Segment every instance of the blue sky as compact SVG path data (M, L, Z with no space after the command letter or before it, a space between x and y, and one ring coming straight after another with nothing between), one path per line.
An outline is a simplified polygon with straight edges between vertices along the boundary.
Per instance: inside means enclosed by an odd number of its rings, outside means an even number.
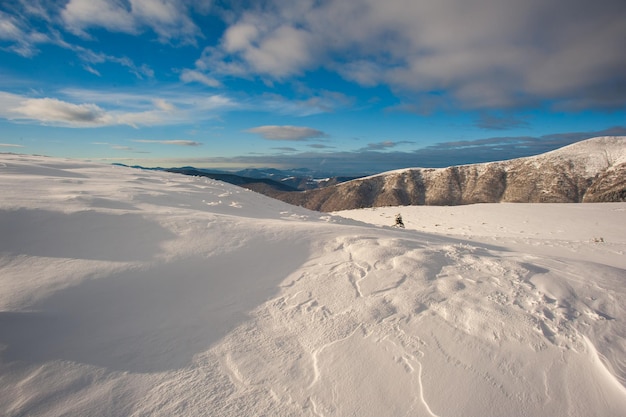
M17 152L166 167L187 165L233 169L245 167L311 168L336 173L370 173L411 166L440 166L505 159L539 153L596 135L626 135L626 3L622 0L524 0L383 0L206 1L200 0L16 0L0 3L0 152Z

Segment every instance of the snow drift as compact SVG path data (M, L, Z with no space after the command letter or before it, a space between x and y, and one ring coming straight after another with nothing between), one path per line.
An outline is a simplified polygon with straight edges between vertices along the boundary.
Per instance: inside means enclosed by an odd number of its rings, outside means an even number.
M621 416L626 407L625 249L626 203L570 205L490 205L401 208L407 230L390 228L398 208L353 211L330 215L306 211L215 180L51 158L2 154L0 164L0 414L8 416L239 416L243 415L344 416L414 415L419 416Z

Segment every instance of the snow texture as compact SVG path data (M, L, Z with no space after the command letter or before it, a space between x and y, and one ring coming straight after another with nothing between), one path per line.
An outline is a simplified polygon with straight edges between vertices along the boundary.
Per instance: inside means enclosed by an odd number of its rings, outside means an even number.
M299 208L215 180L44 157L0 154L0 416L461 416L623 416L626 409L626 203L582 204L486 204L452 207L393 207L324 214ZM406 229L392 227L399 212Z

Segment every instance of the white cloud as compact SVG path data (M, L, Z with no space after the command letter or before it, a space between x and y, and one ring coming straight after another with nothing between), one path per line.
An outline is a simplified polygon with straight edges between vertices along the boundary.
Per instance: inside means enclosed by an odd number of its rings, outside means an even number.
M188 112L192 114L236 108L240 106L240 104L228 97L220 94L208 95L191 91L178 91L162 92L157 96L150 92L141 92L133 93L105 90L92 90L71 88L67 88L59 91L59 93L75 101L82 102L95 102L108 107L118 107L122 104L126 109L135 111L153 109L159 105L169 107L172 114L179 112Z
M91 127L116 124L114 116L95 104L76 104L54 98L32 98L5 92L0 92L0 117L10 120L25 121L29 121L41 124L74 127Z
M128 68L130 72L140 79L147 78L151 78L154 76L154 72L150 67L145 64L140 65L136 65L134 61L127 57L120 57L93 51L89 49L80 46L65 44L66 49L70 49L77 53L80 59L86 63L85 68L88 72L94 72L89 69L90 68L97 72L90 64L95 65L105 63L114 63L122 66Z
M172 112L176 110L176 107L171 103L164 99L160 98L157 98L153 100L154 105L160 110L168 112Z
M274 140L300 141L310 139L327 137L327 134L321 131L312 128L286 125L286 126L267 125L253 128L246 130L246 132L259 134L265 139Z
M130 146L118 145L111 145L111 149L117 150L128 151L133 151L133 148L129 147Z
M38 53L37 45L43 43L48 43L53 41L47 35L39 32L31 28L23 21L16 17L5 13L0 10L0 41L4 41L10 43L7 49L24 57L32 57Z
M91 66L87 64L84 64L83 67L87 72L91 73L96 76L101 77L101 73Z
M81 126L88 126L113 124L112 118L101 108L94 104L82 104L78 105L62 101L52 98L29 98L22 101L20 105L10 110L17 119L37 120L46 123L54 123Z
M301 116L308 116L323 113L333 112L339 109L348 107L353 104L353 99L341 93L324 90L314 92L306 91L302 94L307 98L288 98L275 94L265 94L256 100L260 109L282 114Z
M190 17L188 8L184 1L168 0L130 0L132 13L141 24L148 26L158 34L161 41L167 41L171 39L180 39L186 42L195 43L195 39L202 36L201 32Z
M181 81L187 83L191 83L196 82L211 87L220 87L221 83L217 80L206 75L200 72L195 70L186 69L182 71L180 77Z
M202 144L203 143L189 140L141 140L137 139L139 140L133 140L133 142L142 143L152 143L169 145L182 146L189 146L193 147L197 146L201 146Z
M121 2L104 0L70 0L62 11L61 16L68 29L78 34L86 35L84 29L92 26L101 27L111 31L130 33L135 33L138 31L137 24L131 12Z
M341 76L347 80L353 81L363 86L369 87L377 85L383 81L383 74L389 69L382 65L375 62L360 59L362 60L345 63L337 66L337 70Z
M14 18L1 11L0 12L0 40L16 40L20 38L23 34L22 30L19 28L17 23Z
M220 47L209 47L204 50L201 58L195 64L201 70L208 70L213 73L240 76L256 74L278 79L295 75L316 66L314 50L315 39L310 32L287 24L274 28L262 30L266 24L258 24L245 21L232 26L225 32Z
M23 148L24 146L16 144L0 143L0 147L8 147L19 148Z
M93 28L103 28L110 31L132 34L141 33L146 27L151 29L158 35L160 42L167 42L171 40L178 40L184 43L195 43L196 38L201 37L201 32L190 17L188 8L184 1L170 0L131 0L127 3L114 0L70 0L61 11L61 16L67 29L79 35L88 37L88 29Z
M299 73L303 69L314 66L314 61L310 50L311 46L310 35L308 31L297 29L287 25L278 28L272 32L261 41L258 47L252 46L243 51L246 60L256 72L264 74L270 74L274 77L279 78Z
M154 71L148 66L144 64L138 65L128 57L120 57L102 53L74 44L69 43L63 39L60 33L54 29L48 28L49 33L42 33L35 29L33 23L29 18L29 13L39 19L50 20L42 6L23 4L24 10L23 14L10 15L0 11L0 41L5 41L10 44L5 48L24 57L30 58L39 53L38 46L42 44L51 44L75 52L79 59L83 61L83 68L94 75L101 76L95 65L106 63L114 63L125 67L139 79L154 77ZM88 7L96 7L99 3L88 3Z
M64 99L47 97L35 98L0 91L0 117L9 120L64 127L95 127L119 125L127 125L135 127L181 124L215 117L222 110L234 107L236 103L223 96L170 95L166 97L156 97L149 95L83 90L63 90L59 93Z
M249 23L238 23L227 29L223 36L223 44L225 50L231 53L245 50L251 47L253 40L258 37L259 31L256 25Z

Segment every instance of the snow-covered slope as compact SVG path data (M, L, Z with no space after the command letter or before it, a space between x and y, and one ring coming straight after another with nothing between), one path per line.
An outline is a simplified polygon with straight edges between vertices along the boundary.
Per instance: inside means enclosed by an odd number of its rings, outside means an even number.
M444 416L621 416L626 408L626 362L625 204L553 205L486 205L449 208L419 207L430 212L402 212L408 229L400 230L304 210L214 180L50 158L1 154L0 165L0 416L204 416L208 415L343 416L419 415ZM393 212L367 210L341 215L390 226Z

